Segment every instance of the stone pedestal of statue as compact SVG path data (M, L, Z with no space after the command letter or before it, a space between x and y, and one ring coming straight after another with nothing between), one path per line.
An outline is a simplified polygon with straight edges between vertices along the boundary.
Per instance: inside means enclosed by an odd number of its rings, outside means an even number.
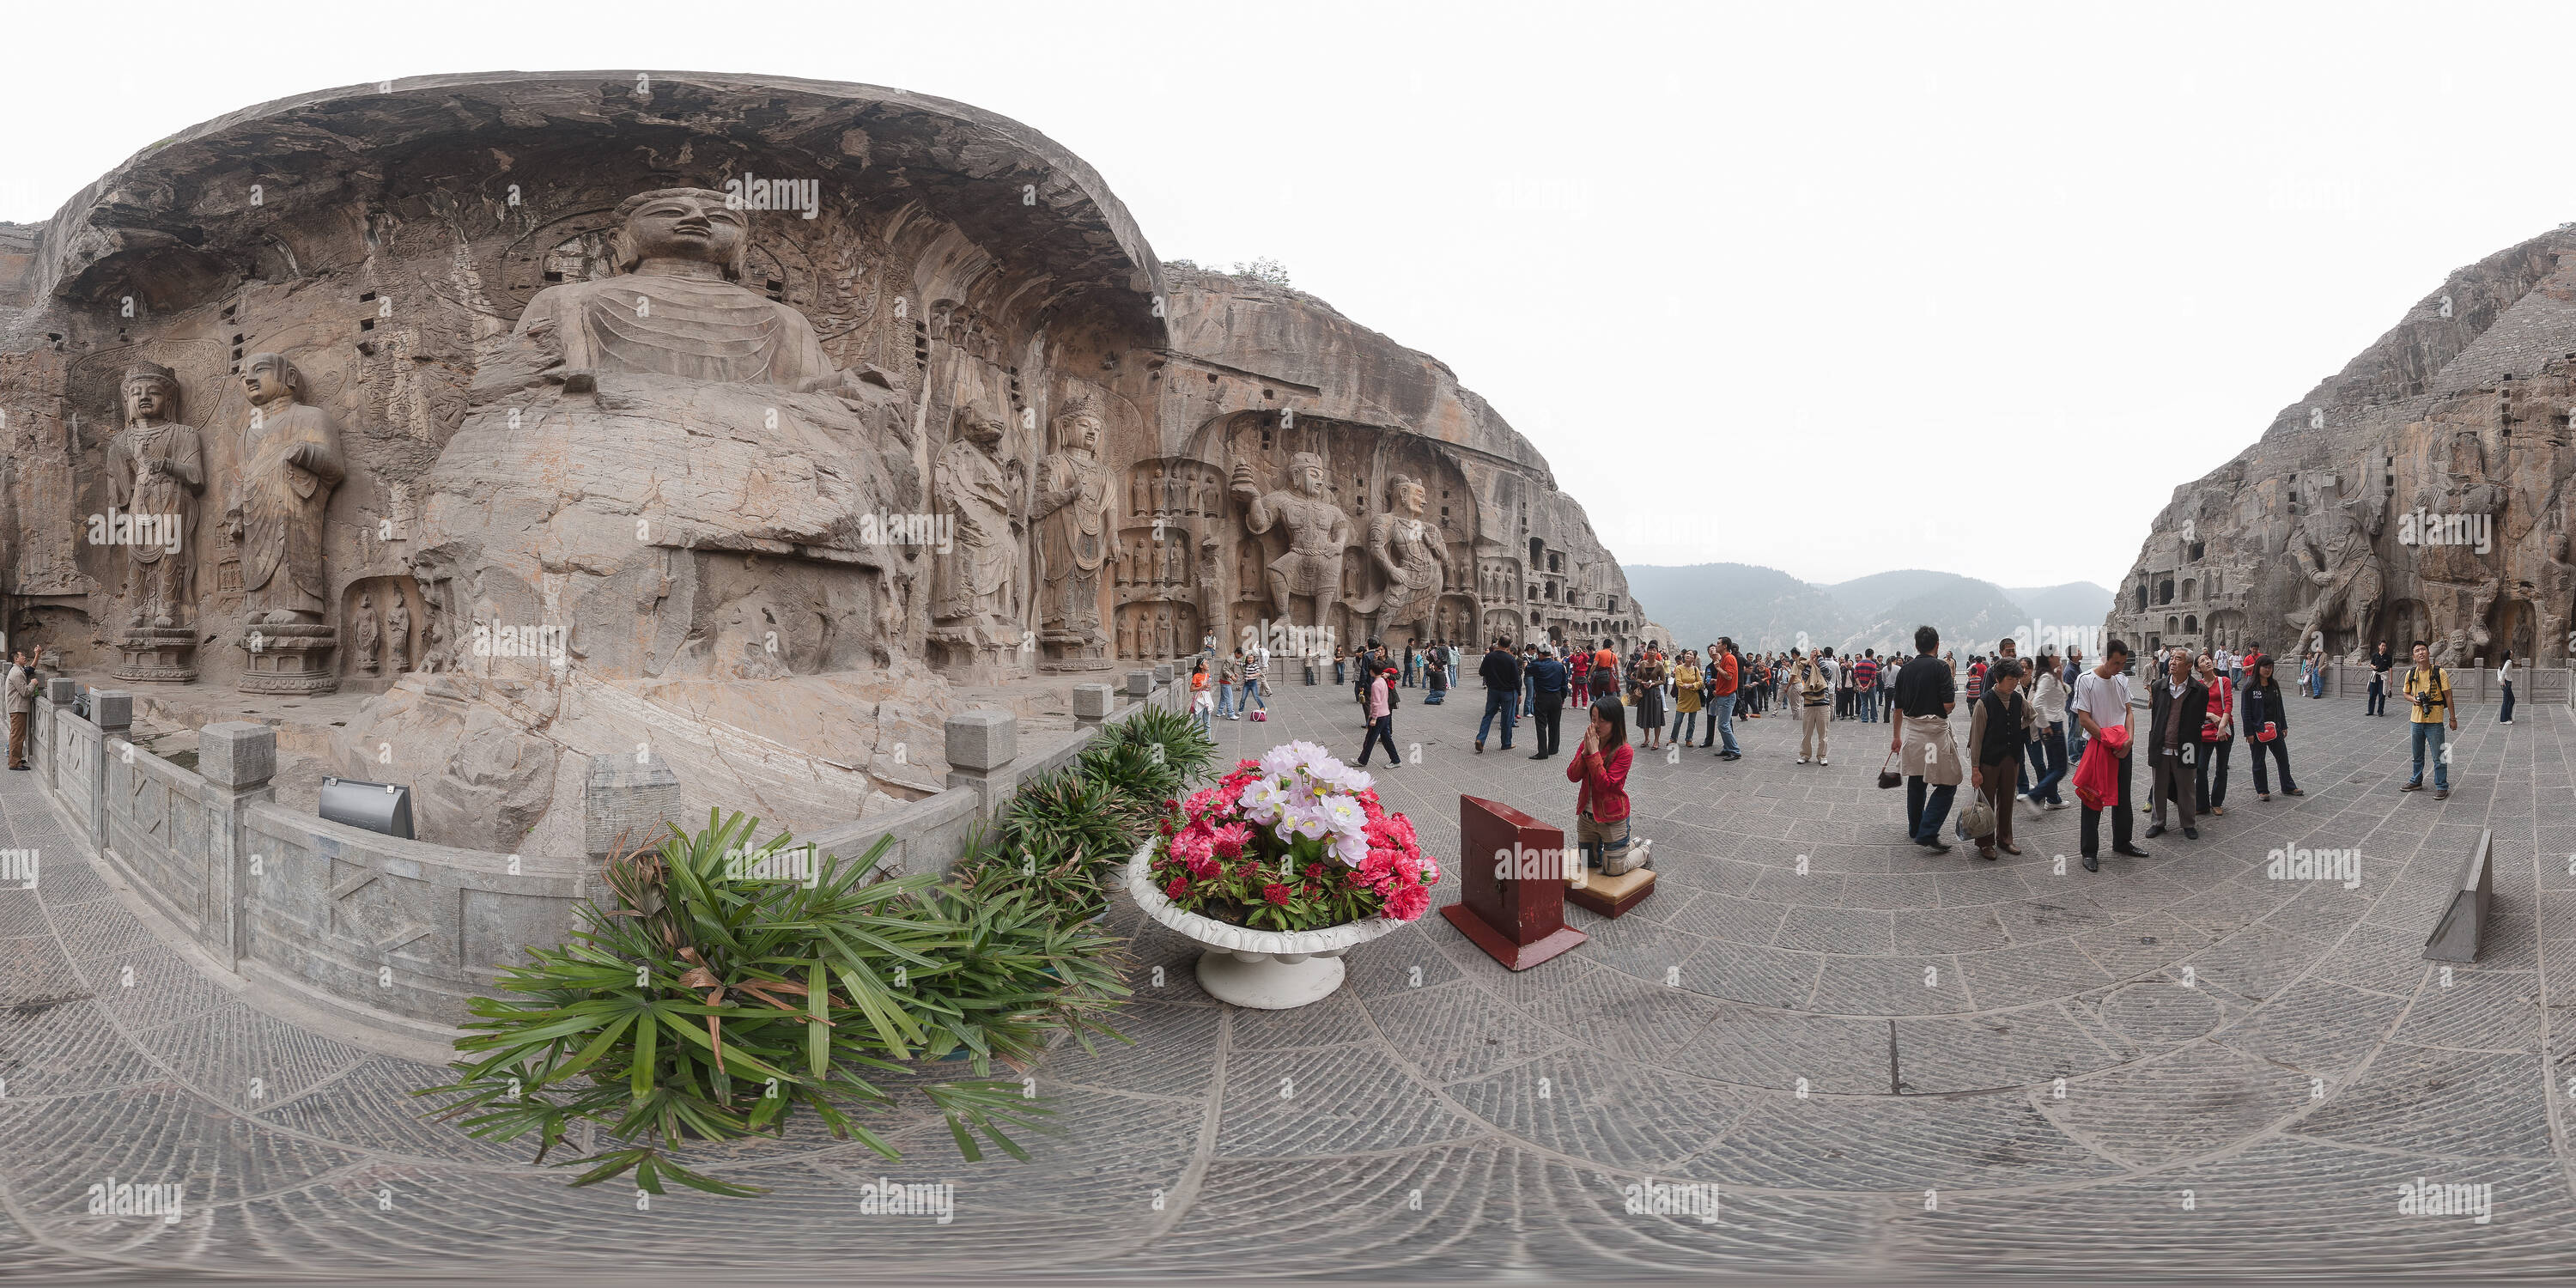
M260 623L248 626L236 643L248 653L247 666L236 685L244 693L303 695L336 692L338 683L330 658L337 645L336 628L320 623Z
M125 659L110 672L116 679L130 683L187 684L199 678L194 666L195 632L189 627L137 626L129 629L114 643Z

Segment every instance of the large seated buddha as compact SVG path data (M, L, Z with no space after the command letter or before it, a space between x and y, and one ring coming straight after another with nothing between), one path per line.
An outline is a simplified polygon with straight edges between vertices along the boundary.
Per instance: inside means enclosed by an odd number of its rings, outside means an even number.
M396 746L422 758L424 828L461 844L488 844L551 814L554 828L578 810L578 789L559 752L635 754L646 743L710 802L790 820L855 818L870 792L894 783L931 787L946 690L906 648L904 607L923 552L883 542L867 518L925 509L906 402L881 381L837 368L804 314L740 285L751 228L718 191L668 188L623 201L611 237L614 277L549 286L479 362L465 419L432 468L410 562L443 649L373 705L369 722L348 732L352 753ZM483 655L471 644L514 626L562 629L565 658ZM344 754L350 773L384 766Z

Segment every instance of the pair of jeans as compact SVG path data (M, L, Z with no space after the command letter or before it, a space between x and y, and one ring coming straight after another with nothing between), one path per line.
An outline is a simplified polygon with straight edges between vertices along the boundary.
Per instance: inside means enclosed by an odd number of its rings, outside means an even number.
M1675 745L1689 745L1697 729L1698 711L1673 713Z
M2375 673L2367 692L2365 715L2373 716L2384 715L2386 710L2386 685L2383 677Z
M1879 717L1877 689L1862 690L1859 695L1859 705L1863 722L1876 723Z
M2444 754L2446 734L2444 723L2438 721L2411 722L2412 771L2409 782L2418 784L2422 781L2429 747L2433 763L2436 790L2447 790L2447 759Z
M1537 711L1539 691L1535 677L1525 679L1522 694L1522 704L1521 709L1523 716L1532 715Z
M2115 758L2114 765L2117 788L2111 809L2114 852L2131 850L2134 815L2131 800L2131 770L2136 754ZM2079 833L2080 853L2087 857L2099 857L2099 827L2101 815L2106 811L2089 807L2083 809Z
M2277 761L2282 792L2296 790L2296 785L2291 773L2286 747L2286 734L2277 734L2269 743L2248 737L2252 750L2252 775L2258 795L2270 795L2266 770L2266 751Z
M1909 776L1906 781L1909 839L1918 843L1928 840L1938 840L1958 789L1956 784L1929 786L1923 776Z
M2040 775L2029 787L2027 793L2032 799L2053 803L2063 803L2058 789L2070 770L2064 724L2051 722L2041 727L2040 735L2029 746L2033 772Z
M1721 755L1739 755L1740 751L1732 726L1737 712L1738 694L1728 694L1718 697L1716 706L1711 711L1711 724L1714 731L1714 736L1722 740Z
M1372 750L1378 745L1384 745L1388 762L1395 763L1400 760L1392 736L1392 714L1376 717L1371 722L1357 763L1362 766L1366 765Z
M1561 692L1539 692L1534 696L1532 709L1538 755L1550 756L1558 754L1561 743L1561 725L1565 694Z
M2200 762L2197 768L2197 800L2199 809L2203 812L2223 806L2227 790L2233 737L2218 742L2202 744Z
M1215 712L1216 717L1231 718L1233 714L1235 686L1228 683L1219 683L1214 686L1215 700Z
M2499 722L2507 722L2511 720L2515 702L2514 688L2510 681L2501 683L2502 693Z
M1507 750L1511 748L1515 718L1513 710L1518 696L1518 689L1489 689L1484 712L1476 737L1477 744L1481 746L1486 740L1496 717L1500 717L1503 730L1501 748Z
M1192 709L1192 716L1193 724L1203 733L1211 733L1210 723L1212 716L1212 708L1198 705L1194 702Z
M1256 703L1266 712L1266 701L1262 696L1260 681L1256 678L1243 681L1237 706L1240 712L1247 714L1254 709Z

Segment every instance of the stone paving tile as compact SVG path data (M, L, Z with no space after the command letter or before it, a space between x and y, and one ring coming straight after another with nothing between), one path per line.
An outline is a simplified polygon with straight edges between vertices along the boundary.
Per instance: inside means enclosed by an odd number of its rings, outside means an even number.
M254 1113L295 1096L367 1059L368 1053L260 1013L238 1000L229 1000L202 1013L136 1034L135 1042L198 1093L237 1112Z
M2157 975L2210 942L2209 937L2178 919L2162 913L2151 913L2108 927L2094 929L2074 936L2075 945L2115 980L2130 980Z
M293 1135L205 1103L176 1083L158 1082L114 1090L20 1102L15 1096L0 1101L0 1138L12 1141L11 1193L21 1209L46 1230L65 1219L85 1218L85 1187L113 1176L124 1181L187 1184L187 1197L202 1203L229 1202L360 1161L358 1151Z
M2160 979L2130 983L2111 992L2101 1003L2098 1011L2106 1025L2131 1041L2148 1048L2174 1047L2209 1033L2225 1021L2228 1012L2207 992Z
M1442 1105L1432 1092L1400 1074L1390 1057L1373 1050L1339 1049L1330 1051L1238 1053L1229 1059L1224 1089L1225 1107L1216 1149L1223 1155L1260 1157L1325 1156L1413 1147L1474 1134L1474 1126Z
M165 1072L109 1026L96 1002L78 998L47 1006L27 1005L0 1010L0 1080L6 1080L5 1096L12 1099L93 1093L165 1078Z
M2496 1051L2529 1051L2540 1047L2539 977L2529 974L2494 974L2453 968L2450 988L2440 985L2441 967L2436 963L2427 983L2418 993L2394 1035L2397 1041L2420 1045Z
M2192 954L2185 962L2201 986L2222 988L2249 1002L2260 1003L2276 994L2323 959L2331 944L2281 932L2262 925L2249 925Z
M1672 1061L1670 1067L1735 1084L1793 1092L1802 1078L1814 1094L1893 1095L1895 1075L1891 1021L1798 1014L1731 1005L1721 1006Z
M1759 1006L1803 1007L1812 996L1824 959L1817 955L1765 947L1745 947L1723 942L1709 942L1681 967L1678 986L1712 996Z
M2427 964L2422 957L2422 937L2367 924L2355 927L2316 967L2311 977L2402 996L2412 995L2427 974Z
M1933 1094L2031 1085L2099 1070L2122 1061L2126 1055L2106 1048L2058 1002L2016 1010L1896 1021L1898 1085L1906 1094Z
M1372 1037L1381 1031L1399 1058L1433 1084L1483 1076L1494 1070L1567 1045L1566 1039L1521 1017L1480 1004L1483 996L1459 982L1438 989L1408 992L1369 1001L1366 1013L1376 1021L1374 1030L1362 1029L1353 1035Z
M34 892L11 886L0 886L0 938L50 937L53 933L43 902Z
M2302 1134L2360 1147L2436 1155L2548 1158L2552 1149L2544 1066L2536 1055L2449 1051L2393 1044L2377 1054L2359 1077L2304 1117L2295 1130Z
M1606 1169L1654 1171L1673 1168L1703 1148L1764 1099L1754 1092L1635 1065L1596 1053L1565 1051L1535 1059L1482 1079L1452 1086L1447 1090L1469 1114L1520 1140Z
M0 939L0 1014L23 1004L42 1005L87 994L87 987L51 934Z
M2192 1042L2175 1050L2122 1067L2071 1079L2065 1098L2056 1098L2053 1088L2036 1103L2071 1134L2129 1165L2150 1166L2222 1149L2283 1122L2310 1103L2309 1079L2209 1042Z
M2007 1007L2044 999L2052 999L2113 983L2113 977L2084 953L2071 938L2054 941L2041 941L1983 952L1959 954L1956 959L1979 1006L1990 1008Z
M2259 1009L2234 1018L2213 1039L2253 1058L2334 1081L2353 1069L2384 1041L2406 1004L2405 999L2311 977L2293 985Z
M1927 906L1896 910L1892 923L1896 952L1919 955L1929 951L1975 952L2004 947L2013 941L1991 906L1957 908Z
M1980 1010L1982 1003L1972 998L1964 974L1953 957L1888 957L1882 958L1826 957L1809 1009L1832 1014L1900 1016Z
M1716 1143L1683 1166L1692 1174L1713 1174L1764 1187L1821 1190L1913 1190L1948 1185L1974 1188L2026 1185L2100 1177L2120 1170L2117 1165L2066 1136L2017 1092L1933 1097L1823 1097L1769 1104L1755 1110Z
M1893 952L1894 912L1865 908L1791 906L1773 942L1780 948L1822 953L1880 955Z
M132 1034L197 1017L231 999L234 993L201 975L192 964L167 948L153 948L126 955L93 959L82 966L85 982L116 1024Z

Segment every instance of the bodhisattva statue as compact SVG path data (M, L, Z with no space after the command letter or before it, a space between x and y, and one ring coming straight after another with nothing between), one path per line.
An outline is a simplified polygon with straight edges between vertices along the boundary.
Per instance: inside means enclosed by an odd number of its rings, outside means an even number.
M952 438L935 465L934 478L940 506L954 520L953 547L935 566L934 635L974 650L982 661L995 661L994 650L1016 646L1018 615L1010 578L1020 553L1011 513L1014 498L1021 492L1024 473L1016 461L1006 467L997 454L1004 437L1004 426L996 419L962 408L956 413Z
M172 370L144 362L126 370L121 384L127 425L111 448L110 507L134 518L134 540L127 543L131 627L186 627L190 600L187 573L194 554L185 545L206 480L201 440L198 430L179 421L181 391Z
M355 626L357 660L361 671L370 675L377 673L379 666L379 651L382 627L372 601L371 593L362 593L357 608L357 619Z
M2309 513L2293 534L2292 551L2303 573L2320 591L2307 607L2291 617L2299 651L2326 646L2325 630L2338 624L2347 608L2354 642L2369 639L2384 594L2384 577L2373 544L2384 522L2384 509L2356 495L2333 507Z
M1419 481L1398 472L1393 478L1390 493L1395 509L1371 519L1368 547L1385 581L1376 633L1389 639L1407 627L1418 638L1431 639L1430 620L1445 583L1447 556L1440 532L1423 520L1428 491Z
M2436 661L2447 666L2467 666L2473 657L2487 656L2492 637L2487 620L2502 588L2503 553L2500 549L2504 490L2486 474L2483 444L2474 429L2456 430L2447 446L2443 477L2417 490L2417 509L2430 520L2427 531L2417 534L2412 554L2419 592L2425 604Z
M386 635L389 648L391 670L398 674L411 670L411 622L406 600L398 592L390 600L386 616Z
M309 402L306 377L282 354L254 354L243 366L243 386L252 407L245 430L236 498L227 509L226 529L240 545L246 627L239 643L252 655L238 685L246 693L327 693L338 686L327 659L337 639L325 620L329 585L324 562L324 525L330 497L346 471L339 426L330 415Z
M1317 602L1311 627L1322 627L1326 601L1342 584L1345 553L1352 537L1350 516L1326 497L1326 475L1319 455L1301 451L1291 458L1290 472L1296 491L1282 489L1260 493L1247 461L1235 465L1231 490L1245 508L1246 528L1256 536L1267 533L1274 523L1284 523L1289 530L1290 550L1269 564L1265 577L1274 619L1294 625L1293 600L1301 595Z
M1113 489L1109 471L1099 460L1106 423L1093 396L1077 393L1054 419L1055 448L1041 463L1032 521L1038 526L1042 601L1040 641L1046 648L1051 670L1105 669L1108 639L1100 624L1101 573L1109 548Z

